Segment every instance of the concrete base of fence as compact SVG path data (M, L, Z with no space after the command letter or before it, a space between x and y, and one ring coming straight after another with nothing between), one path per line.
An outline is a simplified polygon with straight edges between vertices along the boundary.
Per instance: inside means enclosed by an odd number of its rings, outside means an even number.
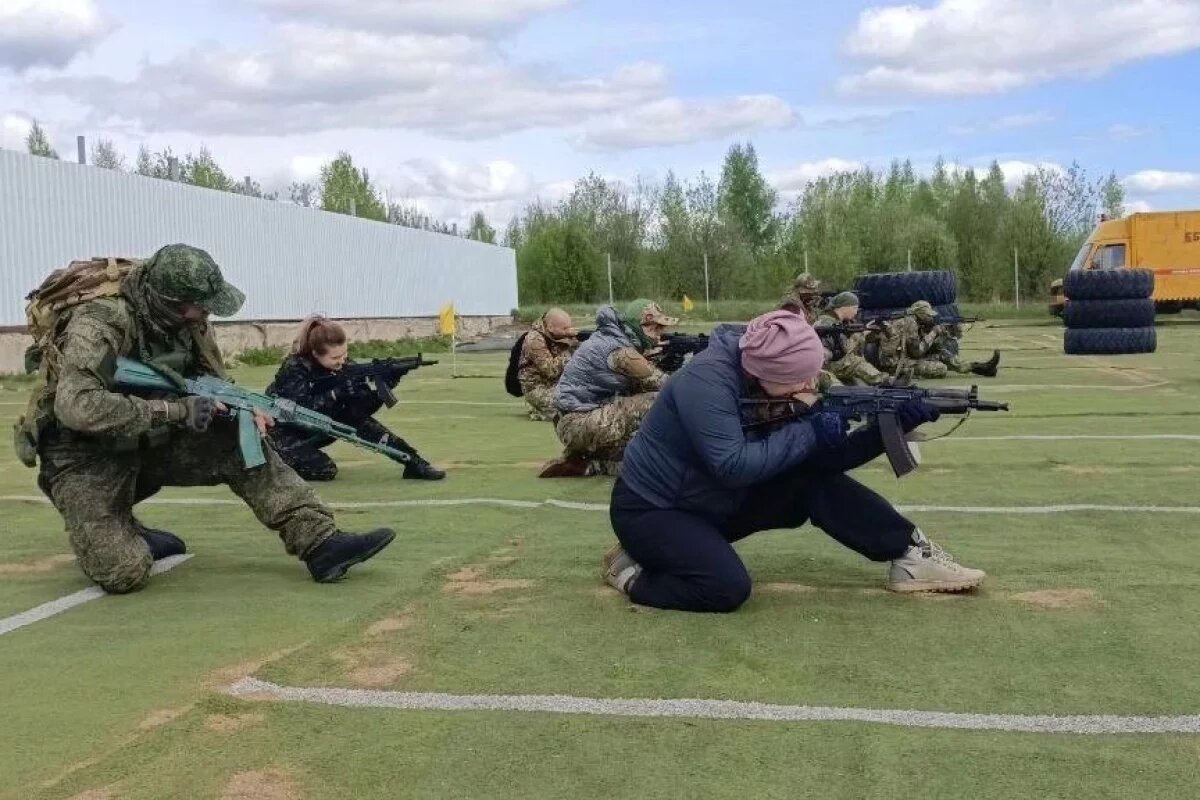
M217 322L216 335L225 356L233 357L247 350L266 347L290 346L298 326L298 321L247 322ZM431 317L408 317L406 318L341 320L351 341L383 340L387 341L438 336L438 319ZM24 372L24 352L33 340L24 331L0 331L0 375ZM459 317L460 340L484 336L501 327L512 324L511 315Z

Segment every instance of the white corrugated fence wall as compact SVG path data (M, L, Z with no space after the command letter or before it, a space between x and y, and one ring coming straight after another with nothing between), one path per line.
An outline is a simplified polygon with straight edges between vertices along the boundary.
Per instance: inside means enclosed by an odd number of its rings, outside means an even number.
M461 315L502 316L517 306L515 252L507 248L271 201L0 150L0 326L24 325L24 296L50 272L74 259L111 255L144 258L164 244L180 242L204 248L214 256L228 279L248 295L237 320L288 320L316 312L342 319L432 316L449 301Z

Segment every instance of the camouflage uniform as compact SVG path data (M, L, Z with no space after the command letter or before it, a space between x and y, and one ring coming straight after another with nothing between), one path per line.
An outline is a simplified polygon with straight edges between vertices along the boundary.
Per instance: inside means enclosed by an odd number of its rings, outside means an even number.
M931 305L923 300L910 306L907 315L886 325L886 333L880 345L880 367L890 373L920 379L945 378L951 368L939 358L939 348L948 334L944 327L935 323L937 316ZM967 372L970 368L964 368L955 372Z
M645 357L642 352L655 344L641 331L639 319L646 318L668 327L678 322L649 301L635 301L623 316L612 306L603 306L597 314L597 329L569 363L556 389L556 410L560 414L555 430L564 447L563 461L598 461L610 472L651 407L668 376Z
M830 338L830 357L824 368L843 384L876 386L888 378L884 373L872 366L862 354L866 339L866 333L836 334ZM830 315L819 317L816 324L820 326L836 326L842 323L836 318Z
M576 339L563 340L553 339L546 333L544 320L539 319L525 337L520 355L518 376L525 401L529 407L529 418L535 421L551 421L556 415L554 404L554 390L570 357L579 344Z
M820 281L806 273L802 273L793 282L791 287L782 299L779 308L803 315L810 324L815 324L819 315L821 299L820 292Z
M236 312L244 297L224 281L210 255L194 248L176 245L164 248L127 276L119 296L98 298L63 312L53 353L48 355L44 384L33 401L47 422L36 441L41 463L38 483L63 518L82 572L109 592L122 593L142 588L148 578L153 556L139 532L147 530L133 517L132 506L166 486L228 485L248 505L262 524L279 533L288 553L302 557L335 532L333 515L271 448L264 448L267 464L251 470L242 467L236 423L217 419L205 433L194 433L179 422L175 401L131 396L114 391L113 380L117 357L126 356L166 366L187 377L207 373L225 377L219 350L207 324L185 322L178 313L179 302L192 302L222 317Z
M556 426L556 432L564 447L566 457L581 456L601 461L620 461L625 448L653 404L667 376L634 350L622 350L614 353L610 360L613 370L636 381L637 393L627 396L618 397L611 402L591 411L563 414Z

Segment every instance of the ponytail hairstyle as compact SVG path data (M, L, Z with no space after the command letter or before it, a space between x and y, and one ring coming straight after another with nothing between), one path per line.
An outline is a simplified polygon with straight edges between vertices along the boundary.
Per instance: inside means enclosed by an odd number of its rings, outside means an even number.
M337 322L320 315L312 315L303 320L292 347L292 352L307 360L313 360L314 354L323 354L331 347L341 345L346 342L346 336L344 328Z

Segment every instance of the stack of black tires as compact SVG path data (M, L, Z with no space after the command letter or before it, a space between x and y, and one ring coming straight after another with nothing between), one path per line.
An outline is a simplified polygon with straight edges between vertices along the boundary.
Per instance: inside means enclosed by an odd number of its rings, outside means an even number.
M1069 355L1111 355L1153 353L1156 349L1154 286L1154 274L1151 270L1122 268L1105 270L1075 270L1067 273L1063 285L1066 301L1063 313L1065 353Z
M909 272L879 273L862 275L856 279L854 289L860 300L860 317L865 321L901 315L914 303L923 300L932 304L940 317L957 318L961 316L956 304L957 286L957 276L951 271L917 271Z

